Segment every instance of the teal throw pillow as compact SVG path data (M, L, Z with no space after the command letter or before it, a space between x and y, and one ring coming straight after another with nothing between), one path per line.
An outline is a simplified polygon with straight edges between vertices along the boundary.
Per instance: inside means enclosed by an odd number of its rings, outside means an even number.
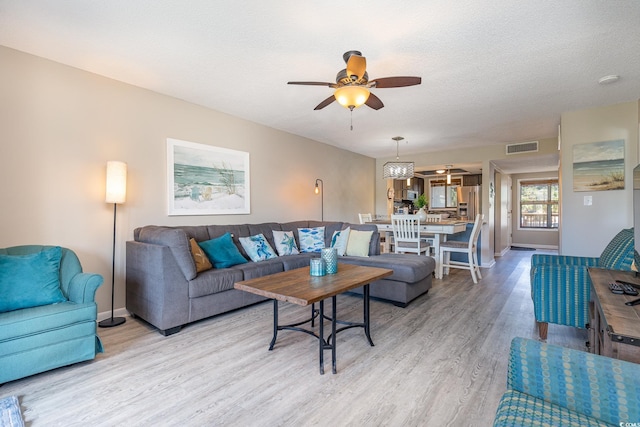
M248 237L240 237L239 240L245 251L253 262L262 261L278 257L277 255L267 241L263 234L260 234Z
M36 253L25 255L0 255L0 312L4 312L57 303L67 301L60 288L59 270L62 251L60 247L53 247Z
M324 238L325 232L325 226L309 228L298 228L298 232L300 244L300 252L306 253L311 252L320 252L325 246Z
M230 233L225 233L224 235L207 241L199 242L198 244L203 250L208 258L215 268L221 269L230 267L234 265L245 263L247 262L233 242L232 237Z

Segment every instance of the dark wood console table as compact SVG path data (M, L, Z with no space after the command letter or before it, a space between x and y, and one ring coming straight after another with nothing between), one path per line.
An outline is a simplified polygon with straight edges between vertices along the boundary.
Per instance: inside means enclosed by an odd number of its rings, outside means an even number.
M628 306L624 302L640 298L640 295L632 296L612 293L609 288L610 283L620 280L636 284L640 293L640 277L636 277L634 272L619 271L590 267L588 271L592 282L591 293L591 300L589 304L590 323L589 328L589 346L590 352L618 359L640 363L640 305Z

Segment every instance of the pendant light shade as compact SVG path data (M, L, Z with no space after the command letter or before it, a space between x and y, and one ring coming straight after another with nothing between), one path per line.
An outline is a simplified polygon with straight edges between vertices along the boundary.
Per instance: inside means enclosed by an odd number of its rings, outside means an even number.
M400 141L405 138L398 136L391 138L396 142L397 148L397 154L395 162L388 162L384 164L383 169L383 178L386 179L402 180L407 179L414 177L414 162L405 162L399 161L398 146Z

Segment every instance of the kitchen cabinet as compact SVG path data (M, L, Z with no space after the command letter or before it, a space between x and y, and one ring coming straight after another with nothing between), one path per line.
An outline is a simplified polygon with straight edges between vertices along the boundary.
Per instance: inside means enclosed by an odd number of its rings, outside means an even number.
M399 202L400 201L408 199L407 190L415 191L419 195L424 193L424 179L415 177L411 179L410 184L407 184L407 180L394 180L393 186L394 188L394 200Z
M481 174L478 174L474 175L463 175L462 178L462 185L465 186L474 186L481 185L482 183L482 176Z

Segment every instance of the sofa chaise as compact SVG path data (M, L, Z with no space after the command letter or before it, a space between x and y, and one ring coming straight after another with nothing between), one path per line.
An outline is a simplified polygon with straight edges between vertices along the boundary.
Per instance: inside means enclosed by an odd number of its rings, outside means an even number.
M192 322L263 301L264 297L233 289L235 282L288 270L309 266L310 258L319 256L319 252L305 252L280 256L257 262L248 261L249 257L239 239L262 234L272 248L276 248L273 231L293 234L298 248L300 244L299 229L316 229L324 226L324 246L329 247L336 231L349 229L371 233L368 250L363 256L340 256L338 262L393 269L393 275L370 284L370 297L387 300L399 306L404 306L430 289L435 260L427 256L392 254L380 254L380 236L375 225L367 224L352 224L340 222L296 221L297 222L229 225L212 225L172 227L151 225L134 229L134 240L126 242L126 308L134 316L142 319L154 326L165 336L178 332L182 326ZM229 233L234 244L246 262L228 267L210 269L198 272L191 245L191 239L200 244L215 239L220 239ZM362 294L362 287L354 291Z

